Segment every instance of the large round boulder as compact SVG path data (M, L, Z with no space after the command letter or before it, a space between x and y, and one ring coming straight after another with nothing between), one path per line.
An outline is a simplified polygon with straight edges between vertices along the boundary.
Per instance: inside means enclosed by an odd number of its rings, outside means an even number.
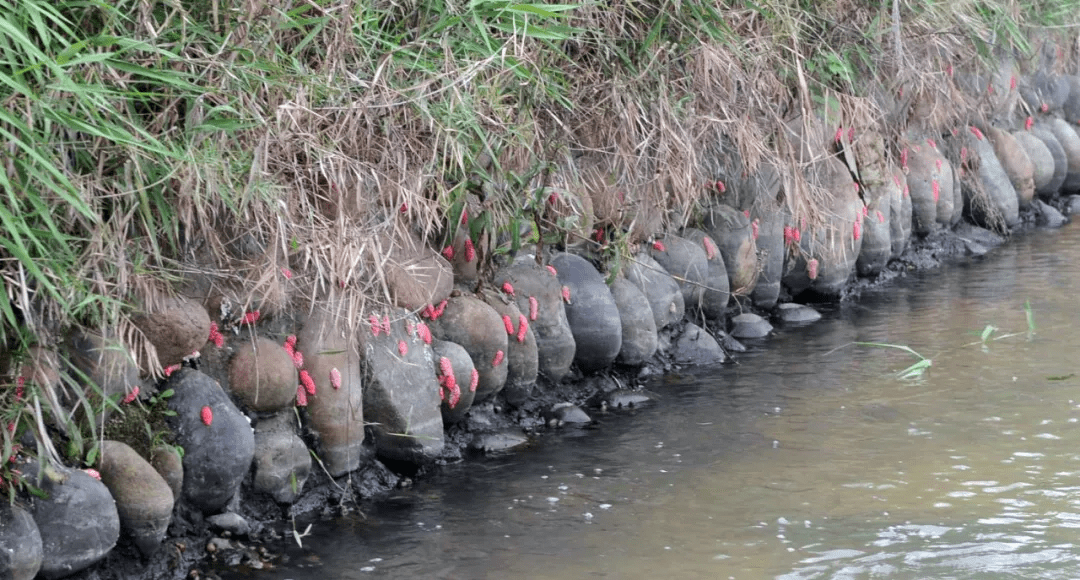
M1036 192L1049 184L1054 176L1054 158L1044 142L1028 131L1016 131L1011 134L1020 150L1027 156L1033 167L1033 184Z
M33 580L41 567L44 556L41 536L35 522L29 513L17 505L11 505L5 500L0 502L0 578L7 580Z
M640 290L623 276L617 276L611 285L610 290L620 316L622 333L621 347L616 360L623 365L640 366L649 360L657 350L658 340L655 322L648 300Z
M572 254L561 253L552 258L551 265L556 269L559 281L568 289L568 300L565 306L567 319L576 344L574 361L583 371L590 372L604 369L612 364L620 351L622 339L621 318L615 302L603 276L585 259Z
M229 391L242 406L258 412L274 412L293 405L298 383L297 370L293 359L283 346L265 337L255 337L250 341L242 344L236 351L229 365Z
M948 214L943 218L948 219L952 217L952 192L953 180L951 171L935 148L921 140L906 142L904 150L906 154L907 184L913 207L913 233L924 236L935 230L942 222L938 217L938 211L944 199L948 198Z
M986 198L972 194L970 199L965 200L965 205L971 208L971 213L976 222L986 227L991 227L999 222L1007 228L1015 227L1019 222L1019 198L1009 178L994 152L993 147L981 132L974 132L967 140L967 144L973 149L978 158L978 179Z
M150 555L156 551L164 538L171 518L174 501L173 493L168 484L154 468L132 448L123 442L106 440L101 443L99 472L102 480L115 500L122 530L128 535L143 554Z
M529 326L536 342L538 373L553 382L558 382L567 375L574 358L576 343L568 322L562 294L562 287L554 267L541 267L530 255L518 259L512 265L497 272L494 278L495 287L504 288L508 284L520 312L529 312ZM536 312L535 320L531 320L534 303Z
M434 357L434 370L439 382L442 418L445 426L461 421L471 407L476 393L476 386L479 379L478 372L471 357L464 347L450 341L435 340L432 345Z
M985 134L990 141L997 156L1017 193L1019 208L1026 208L1031 204L1035 191L1034 178L1035 166L1031 159L1011 133L994 127L988 127Z
M436 338L460 344L469 354L479 374L479 381L475 396L477 402L483 401L496 395L505 386L508 373L508 366L505 359L508 348L508 338L502 318L493 308L475 296L461 294L449 299L442 315L432 322L432 332Z
M272 415L261 417L256 424L254 432L254 465L252 487L256 492L267 494L280 504L291 504L298 497L311 471L311 458L309 450L297 433L297 422L294 412L284 411Z
M701 309L704 301L704 292L710 279L707 255L703 247L691 240L679 236L667 235L651 244L648 250L649 254L679 283L684 299L684 304L693 308Z
M731 293L737 295L749 295L757 278L757 251L756 238L760 225L751 220L748 214L724 204L714 202L705 208L703 216L703 229L716 243L727 271Z
M784 217L780 210L767 203L760 203L751 208L751 218L759 222L758 235L756 242L760 272L750 297L756 307L768 309L775 305L779 297L783 272L785 247L784 234Z
M169 296L145 307L144 311L133 316L133 321L155 348L161 366L167 366L181 363L183 359L204 346L208 339L211 321L206 310L201 304L182 296Z
M1068 160L1066 153L1061 144L1051 131L1040 125L1036 125L1030 130L1031 134L1040 139L1050 152L1054 165L1054 171L1052 179L1043 187L1037 188L1036 192L1040 197L1047 199L1059 193L1066 179L1068 171Z
M307 425L317 436L319 456L326 470L335 478L358 468L366 457L364 388L378 388L364 384L360 352L343 309L336 301L322 301L304 318L294 349L303 359L303 369L314 388L314 394L305 393L307 405ZM419 358L423 358L424 343L414 335L407 337ZM393 357L395 346L384 332L382 347L390 350L385 357ZM370 326L361 328L359 334L365 337L370 336ZM419 404L416 419L417 424L422 423ZM397 359L386 358L379 361L391 364ZM277 501L283 501L287 496L279 493ZM300 395L294 383L292 393Z
M707 268L704 286L697 288L688 300L684 291L684 302L702 313L707 319L716 320L723 317L730 298L729 283L727 276L727 271L717 244L710 236L703 231L693 228L687 228L682 231L684 238L699 247L705 259ZM657 259L658 262L671 272L661 259Z
M525 402L531 395L538 376L538 348L533 326L540 317L539 299L528 300L528 307L524 312L518 308L516 298L508 295L504 292L496 292L488 290L479 296L502 318L507 334L507 349L506 354L507 376L505 385L501 392L506 401L512 405L517 406Z
M422 323L406 311L398 309L369 315L370 329L364 327L357 333L362 375L350 388L363 394L362 415L358 407L343 409L339 412L355 412L361 415L371 433L376 453L384 459L422 465L430 463L443 451L445 441L439 396L439 387L433 366L433 351L428 343L435 331L435 318L440 322L451 311L447 301L427 311L429 322ZM351 425L338 423L346 427L340 433L352 435L342 441L351 446L358 436ZM346 388L343 375L341 389L319 389L316 394L325 392L343 396ZM463 315L456 306L452 315L455 320ZM476 326L483 327L482 317ZM338 322L325 326L330 328Z
M883 193L890 199L890 230L891 258L898 258L907 248L912 232L912 218L913 208L906 181L906 175L897 167L891 166L892 181L884 184L887 192ZM954 187L958 192L960 188L955 186L956 177L954 172Z
M625 264L623 270L628 281L635 285L647 298L658 331L682 320L685 314L685 304L681 290L677 282L666 272L661 265L645 253L640 253Z
M65 577L84 569L104 558L115 545L119 537L120 522L116 504L106 486L83 471L56 466L44 468L40 485L43 496L35 498L30 510L39 531L43 548L43 558L38 576L47 580ZM33 463L27 470L27 477L37 482L39 466Z
M1080 139L1072 125L1059 118L1052 118L1047 123L1047 127L1055 136L1065 152L1067 168L1066 178L1061 188L1063 193L1070 194L1080 192Z
M168 408L176 414L167 419L174 433L176 443L184 449L183 464L184 475L183 498L193 506L207 515L222 509L237 492L252 463L254 448L253 430L248 420L233 403L216 381L199 371L187 367L171 374L166 384L175 394L168 399Z

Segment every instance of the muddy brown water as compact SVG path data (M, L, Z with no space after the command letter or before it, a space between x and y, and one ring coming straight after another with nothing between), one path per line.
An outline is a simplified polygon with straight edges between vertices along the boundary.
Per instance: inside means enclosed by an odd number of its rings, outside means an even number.
M739 364L665 377L649 385L661 397L657 405L634 413L601 415L599 428L548 435L527 451L452 466L356 516L315 523L302 548L288 547L289 562L275 569L232 573L226 577L271 580L393 578L495 579L930 578L1080 578L1080 375L1080 311L1080 226L1022 236L980 260L913 274L830 312L812 327L784 328L740 357ZM899 381L894 374L915 360L899 350L853 346L855 340L904 344L931 358L934 365L922 380ZM1036 328L1030 336L1023 305L1030 300ZM979 338L987 324L998 328L984 345Z

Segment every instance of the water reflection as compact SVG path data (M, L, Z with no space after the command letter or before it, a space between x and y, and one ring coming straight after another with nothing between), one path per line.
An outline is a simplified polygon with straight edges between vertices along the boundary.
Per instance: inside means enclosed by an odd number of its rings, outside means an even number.
M1076 532L1080 525L1080 379L1047 380L1079 371L1074 352L1080 340L1072 289L1080 286L1080 228L1026 236L980 261L915 275L834 310L813 327L784 329L740 358L740 365L662 380L651 388L662 395L659 406L635 416L606 416L599 430L553 435L522 454L447 467L441 474L374 507L366 516L316 524L308 550L290 549L291 564L281 569L250 573L253 578L515 578L532 579L623 578L1080 578ZM856 340L905 344L935 361L929 375L921 381L897 381L894 373L914 360L897 350L851 346ZM1023 304L1031 300L1038 332L1029 338ZM988 324L998 328L984 347L979 334Z

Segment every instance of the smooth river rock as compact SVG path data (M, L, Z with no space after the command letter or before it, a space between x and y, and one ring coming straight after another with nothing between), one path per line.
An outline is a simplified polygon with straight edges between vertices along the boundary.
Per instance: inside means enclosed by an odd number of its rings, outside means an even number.
M562 295L562 286L553 267L549 268L538 265L532 255L517 259L514 264L497 272L494 278L494 285L501 289L508 283L514 290L513 298L520 312L528 313L530 318L529 326L536 342L538 374L557 384L569 373L576 349L575 339L569 325ZM535 320L531 320L532 301L536 302L537 315Z
M731 319L731 328L730 335L738 339L747 339L762 338L768 335L773 329L772 325L759 315L752 313L743 313L736 316Z
M783 303L778 305L774 313L774 317L778 320L786 324L803 323L813 322L821 319L821 314L811 307L802 304L792 303Z
M7 580L33 580L41 567L44 555L41 535L32 516L18 505L12 506L5 499L0 501L0 578Z
M680 335L677 337L672 345L672 360L678 364L698 366L722 363L726 361L727 357L722 348L715 339L705 330L698 326L688 322Z
M495 396L505 386L509 372L506 358L509 340L502 317L490 305L473 295L463 294L449 298L443 314L431 323L431 330L436 338L461 345L471 357L479 376L474 401L480 402Z
M257 412L273 412L293 406L298 383L297 371L292 358L281 344L264 337L256 337L239 346L229 364L229 391L242 406Z
M35 498L30 510L39 531L43 548L43 558L39 573L40 578L51 580L64 577L84 569L104 558L115 545L119 537L120 521L115 502L104 484L81 470L59 467L48 467L41 481L40 490L45 493L45 498ZM32 482L36 480L38 467L32 464L25 472Z
M680 287L661 265L647 254L640 253L625 264L624 270L627 280L636 286L647 298L651 309L657 331L663 330L670 325L681 321L685 314L685 303Z
M603 276L585 259L572 254L560 253L552 259L551 264L557 271L560 282L569 289L569 301L565 306L567 319L576 343L575 362L584 372L592 372L606 368L612 364L620 351L622 340L621 316Z
M164 538L171 519L174 502L173 494L168 484L154 468L133 449L123 442L106 440L101 443L99 471L103 482L109 490L115 500L122 530L128 535L143 554L150 555L156 551Z
M168 401L168 407L177 414L168 418L176 443L184 449L183 464L184 477L183 496L192 506L206 514L214 513L224 507L237 491L251 465L254 452L254 432L248 420L233 403L216 381L199 371L187 367L170 375L165 388L172 388L175 393Z
M435 340L432 344L436 376L439 382L441 405L440 407L444 425L448 425L461 421L472 406L476 393L473 383L473 373L477 372L473 361L466 349L460 345L449 341ZM447 375L442 367L444 358L449 361L451 372ZM477 373L477 384L479 378Z
M636 286L621 275L615 278L610 289L620 316L622 336L621 346L616 361L622 364L639 367L653 357L658 347L658 338L654 318L647 298Z
M302 490L311 471L312 461L309 450L297 433L297 423L296 416L290 409L268 416L260 417L255 427L254 436L255 446L252 485L254 491L268 495L280 504L290 504L294 502Z
M506 361L507 367L507 377L501 392L504 399L513 406L520 406L532 395L539 373L539 353L536 336L533 328L540 316L539 301L534 301L537 307L533 308L533 301L527 301L528 306L524 311L518 308L516 297L487 289L479 297L502 317L505 327L508 320Z

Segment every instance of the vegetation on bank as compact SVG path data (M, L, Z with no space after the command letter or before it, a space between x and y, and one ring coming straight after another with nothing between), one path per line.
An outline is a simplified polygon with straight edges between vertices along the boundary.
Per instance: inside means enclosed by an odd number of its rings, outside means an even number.
M241 312L254 307L269 315L336 292L358 309L385 300L384 270L389 249L418 239L438 247L458 224L467 198L481 209L466 222L483 261L538 239L561 244L578 236L590 206L610 240L611 259L654 233L653 225L684 223L717 180L736 181L765 161L782 167L794 158L779 127L800 113L828 108L851 125L895 132L910 121L880 107L878 94L906 91L912 99L945 91L953 81L946 68L974 72L1012 51L1025 71L1047 47L1066 47L1056 66L1072 62L1071 39L1080 20L1071 0L885 0L880 2L780 0L605 2L530 4L496 0L442 1L270 0L0 0L0 140L3 144L0 213L0 336L8 357L0 406L0 463L7 465L23 432L34 433L33 455L92 465L97 430L76 420L78 407L120 406L81 388L79 377L65 376L59 395L20 369L30 345L57 346L71 328L108 329L149 374L161 372L153 352L131 320L138 309L196 278L233 294ZM790 171L783 174L786 205L797 215L812 212L820 197ZM976 104L953 100L919 123L945 126L971 115ZM0 491L12 492L14 475L0 466Z

